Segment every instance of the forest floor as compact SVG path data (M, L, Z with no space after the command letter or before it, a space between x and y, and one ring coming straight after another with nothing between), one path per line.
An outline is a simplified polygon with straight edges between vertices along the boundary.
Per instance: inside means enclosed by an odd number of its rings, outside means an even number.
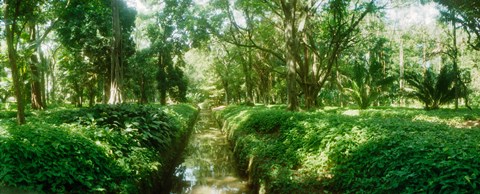
M463 123L464 124L458 127L462 128L467 128L476 127L480 127L480 120L476 120L474 121L468 120L470 121L466 121Z

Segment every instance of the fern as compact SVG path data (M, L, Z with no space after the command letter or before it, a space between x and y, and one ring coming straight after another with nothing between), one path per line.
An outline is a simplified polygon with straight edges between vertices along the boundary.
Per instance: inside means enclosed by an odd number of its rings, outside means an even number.
M443 66L439 74L430 69L427 69L424 74L416 72L409 72L405 74L406 81L412 88L412 93L411 91L408 96L416 98L424 103L425 109L429 110L434 109L438 109L440 105L451 103L455 98L455 82L457 75L450 64L445 66ZM461 89L457 89L458 97L466 96L466 91Z
M345 89L347 93L355 102L361 109L366 109L374 102L384 95L386 90L394 83L395 79L393 76L388 75L384 76L381 72L381 66L377 65L377 63L371 63L374 64L367 68L359 63L354 66L354 72L353 77L350 81L350 87Z

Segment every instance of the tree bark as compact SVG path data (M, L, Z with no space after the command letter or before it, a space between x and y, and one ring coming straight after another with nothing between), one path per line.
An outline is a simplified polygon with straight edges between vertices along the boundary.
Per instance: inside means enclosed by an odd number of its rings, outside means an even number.
M295 52L298 52L297 47L298 43L297 36L297 29L295 23L295 9L294 7L298 1L294 0L290 1L282 0L282 7L284 14L284 30L285 46L286 50L285 53L285 57L287 68L287 80L286 78L287 86L287 109L291 111L296 111L298 108L298 101L297 97L298 93L297 91L296 76L297 61L295 56Z
M315 75L310 76L311 68L309 67L315 65L316 61L315 60L315 56L313 57L313 61L310 61L310 54L307 47L303 45L303 51L304 61L302 67L300 67L301 74L300 83L304 96L305 104L305 108L308 110L314 108L317 104L317 98L319 90L318 89L316 82L312 76L314 76Z
M48 101L46 88L47 88L46 84L48 83L48 79L47 72L48 65L47 64L48 62L43 53L43 52L40 47L37 47L37 51L39 55L38 55L40 59L40 63L42 66L43 67L41 72L40 73L40 85L41 97L43 106L43 110L47 108Z
M8 50L8 55L10 66L12 73L13 84L15 96L17 103L17 124L24 124L25 122L24 104L21 86L20 81L19 73L17 65L17 52L14 46L14 40L15 40L14 36L18 13L19 11L19 4L16 5L14 14L11 18L9 14L8 15L11 1L6 0L4 7L4 20L7 46Z
M111 74L107 73L103 76L102 82L103 88L103 93L102 102L103 104L107 104L109 99L110 99L110 87L111 87L110 83L111 77L110 79L110 75ZM111 65L107 65L108 67L108 68L107 72L110 72Z
M55 73L57 60L56 62L56 55L57 53L60 49L60 47L57 47L53 52L51 60L48 63L49 70L47 74L47 77L49 77L47 84L49 83L51 84L51 88L48 92L47 95L50 102L51 103L56 103L57 101L56 93L57 89L56 77Z
M43 89L41 82L41 71L38 67L39 62L37 54L37 48L33 48L35 50L30 57L30 62L29 64L31 72L30 84L31 86L31 105L32 109L37 110L43 110L45 107L42 97L42 87ZM33 23L29 25L30 31L30 42L35 42L36 40L36 33L35 24Z
M457 40L456 27L455 16L456 16L455 12L452 13L453 17L452 22L453 38L452 42L453 46L453 69L455 77L454 85L455 101L455 109L458 109L459 104L459 100L460 96L459 97L460 83L459 73L458 62L458 55Z
M399 76L400 78L399 83L400 91L404 92L404 54L403 41L400 37L400 43L399 60ZM402 107L405 103L405 101L402 95L400 98L400 105L402 105Z
M148 99L146 91L146 82L147 80L145 79L145 75L142 74L141 76L140 91L140 98L139 103L142 104L146 104L148 103Z
M38 60L35 54L34 53L31 57L30 67L31 73L30 83L31 85L31 103L32 109L37 110L41 110L45 108L42 98L42 91L41 93L42 88L40 80L41 79L40 72L39 68L37 67L38 61Z
M246 102L249 104L254 103L253 94L253 89L251 75L252 61L253 61L252 57L251 50L252 49L248 48L248 60L246 63L242 63L245 79L247 98Z
M121 103L122 99L121 86L123 77L122 66L122 41L120 21L119 15L119 11L118 0L111 0L112 13L113 35L111 62L111 67L110 74L111 78L110 83L110 94L108 104L114 104Z
M158 67L159 69L158 76L160 96L160 104L162 105L166 105L167 92L166 73L165 69L166 65L165 63L166 63L165 57L162 51L159 52L158 61Z
M75 94L74 97L73 102L76 107L83 107L83 90L82 86L78 83L74 83L73 86Z

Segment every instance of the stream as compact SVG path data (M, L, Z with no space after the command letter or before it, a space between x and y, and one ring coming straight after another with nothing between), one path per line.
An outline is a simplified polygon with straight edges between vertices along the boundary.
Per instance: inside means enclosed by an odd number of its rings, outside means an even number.
M221 132L216 123L210 110L201 110L198 120L194 127L184 154L182 163L176 167L174 177L171 194L182 194L186 193L199 194L237 194L248 193L247 182L238 175L233 155L229 147L225 134Z

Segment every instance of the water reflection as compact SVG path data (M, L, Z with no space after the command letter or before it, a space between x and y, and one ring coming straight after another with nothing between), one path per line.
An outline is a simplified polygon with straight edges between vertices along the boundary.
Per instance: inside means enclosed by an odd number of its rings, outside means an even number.
M243 180L237 175L233 157L228 145L225 135L217 128L215 123L211 116L210 112L202 110L199 120L196 125L188 145L184 154L184 162L176 168L175 177L176 182L174 184L171 193L216 194L228 194L247 193L246 181Z

